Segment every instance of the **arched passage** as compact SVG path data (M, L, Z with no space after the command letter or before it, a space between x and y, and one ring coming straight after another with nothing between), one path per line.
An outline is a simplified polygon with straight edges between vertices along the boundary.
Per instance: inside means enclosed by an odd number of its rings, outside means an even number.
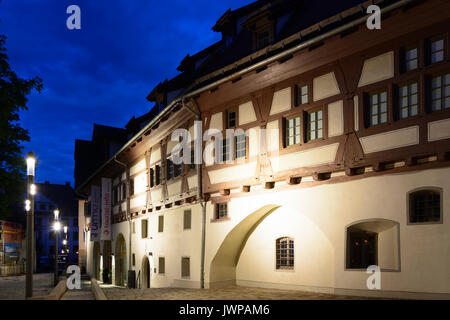
M147 256L144 256L142 261L141 270L141 276L140 274L141 280L141 288L150 288L150 278L151 280L150 271L150 264L149 260Z
M105 240L103 244L103 264L102 268L104 271L102 272L108 271L108 275L106 279L102 275L102 281L106 283L111 283L112 275L112 256L111 241L109 240Z
M225 238L218 250L211 263L210 272L210 287L219 286L227 284L235 284L236 280L236 267L243 249L249 237L259 224L270 214L280 207L276 205L266 205L250 214L231 230Z
M126 266L127 256L126 249L125 240L122 234L119 234L116 239L115 246L115 284L119 286L124 286L125 284L126 270Z
M94 242L93 249L93 268L94 266L93 273L93 277L96 279L101 280L100 277L100 246L99 242Z

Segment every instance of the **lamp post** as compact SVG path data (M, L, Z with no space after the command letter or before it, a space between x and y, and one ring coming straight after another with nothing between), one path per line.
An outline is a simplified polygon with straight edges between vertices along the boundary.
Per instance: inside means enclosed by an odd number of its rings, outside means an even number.
M32 282L33 274L34 257L33 254L34 232L34 196L36 193L36 187L34 183L35 169L35 157L33 152L28 152L26 161L27 163L27 175L28 179L27 186L27 199L25 203L25 207L27 214L27 238L26 261L26 287L25 294L26 298L32 297L33 285L33 280Z
M54 281L54 286L56 286L58 282L58 233L61 227L59 220L59 210L57 209L55 210L54 211L54 217L55 223L54 221L55 240L55 262Z

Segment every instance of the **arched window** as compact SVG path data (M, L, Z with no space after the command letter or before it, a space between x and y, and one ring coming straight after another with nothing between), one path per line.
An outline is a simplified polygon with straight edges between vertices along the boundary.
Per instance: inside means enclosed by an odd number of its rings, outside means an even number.
M276 269L294 269L294 238L284 237L276 240Z
M419 190L410 192L408 201L409 203L409 207L408 222L412 224L417 223L438 223L442 222L442 190L438 188L424 188Z

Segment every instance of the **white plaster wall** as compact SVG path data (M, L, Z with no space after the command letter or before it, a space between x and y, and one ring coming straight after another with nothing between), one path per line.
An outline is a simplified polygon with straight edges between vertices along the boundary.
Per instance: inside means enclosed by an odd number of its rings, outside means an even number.
M381 133L360 138L361 145L363 149L364 153L370 153L403 147L418 144L419 142L419 126L414 126L410 127Z
M367 59L364 63L359 83L359 87L382 81L394 77L394 53L395 52L391 51L369 59Z
M130 168L130 176L131 176L142 170L146 168L146 166L145 159L143 159Z
M223 125L222 112L218 112L220 113L216 113L211 116L210 124L209 128L213 128L218 130L221 131L223 130Z
M327 74L317 77L313 79L313 100L316 101L320 100L339 94L340 92L338 84L336 80L334 72L332 72Z
M240 105L239 106L239 125L243 125L257 120L253 105L251 101L248 102Z
M328 136L331 137L342 135L344 131L343 101L341 100L339 101L328 104Z
M226 235L247 215L268 204L280 205L283 209L278 209L263 221L250 236L239 260L236 273L237 279L241 284L271 287L276 286L318 291L345 289L365 290L368 276L364 270L345 270L346 227L357 221L368 219L388 219L399 223L400 243L400 271L384 271L381 276L381 287L383 291L419 292L430 293L450 293L450 274L447 269L450 264L450 236L448 224L450 217L450 170L446 168L408 173L385 175L336 184L329 184L308 188L302 188L289 191L267 192L263 194L239 198L233 198L229 204L230 221L207 223L206 278L208 282L211 262ZM424 186L437 186L443 188L443 224L421 225L407 225L406 192ZM295 237L295 271L276 271L274 244L277 238L284 235ZM395 236L390 230L381 232L381 247ZM213 205L207 204L207 221L213 217ZM394 262L381 257L381 262L386 266ZM393 251L398 251L394 246Z
M270 115L276 114L281 112L286 111L291 109L291 88L287 87L274 93L271 107L270 111Z
M435 141L450 138L450 119L443 119L445 120L441 120L433 122L429 122L428 125L428 141Z

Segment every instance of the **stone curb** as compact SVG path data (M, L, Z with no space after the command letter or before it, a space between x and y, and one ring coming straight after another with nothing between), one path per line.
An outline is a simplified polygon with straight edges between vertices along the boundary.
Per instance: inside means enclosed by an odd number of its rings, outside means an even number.
M98 284L97 280L93 278L91 278L91 286L93 294L94 294L95 300L108 300L106 296Z
M63 295L67 291L66 280L64 279L65 280L60 280L57 285L53 288L49 294L45 296L34 297L30 297L26 299L29 300L60 300Z

